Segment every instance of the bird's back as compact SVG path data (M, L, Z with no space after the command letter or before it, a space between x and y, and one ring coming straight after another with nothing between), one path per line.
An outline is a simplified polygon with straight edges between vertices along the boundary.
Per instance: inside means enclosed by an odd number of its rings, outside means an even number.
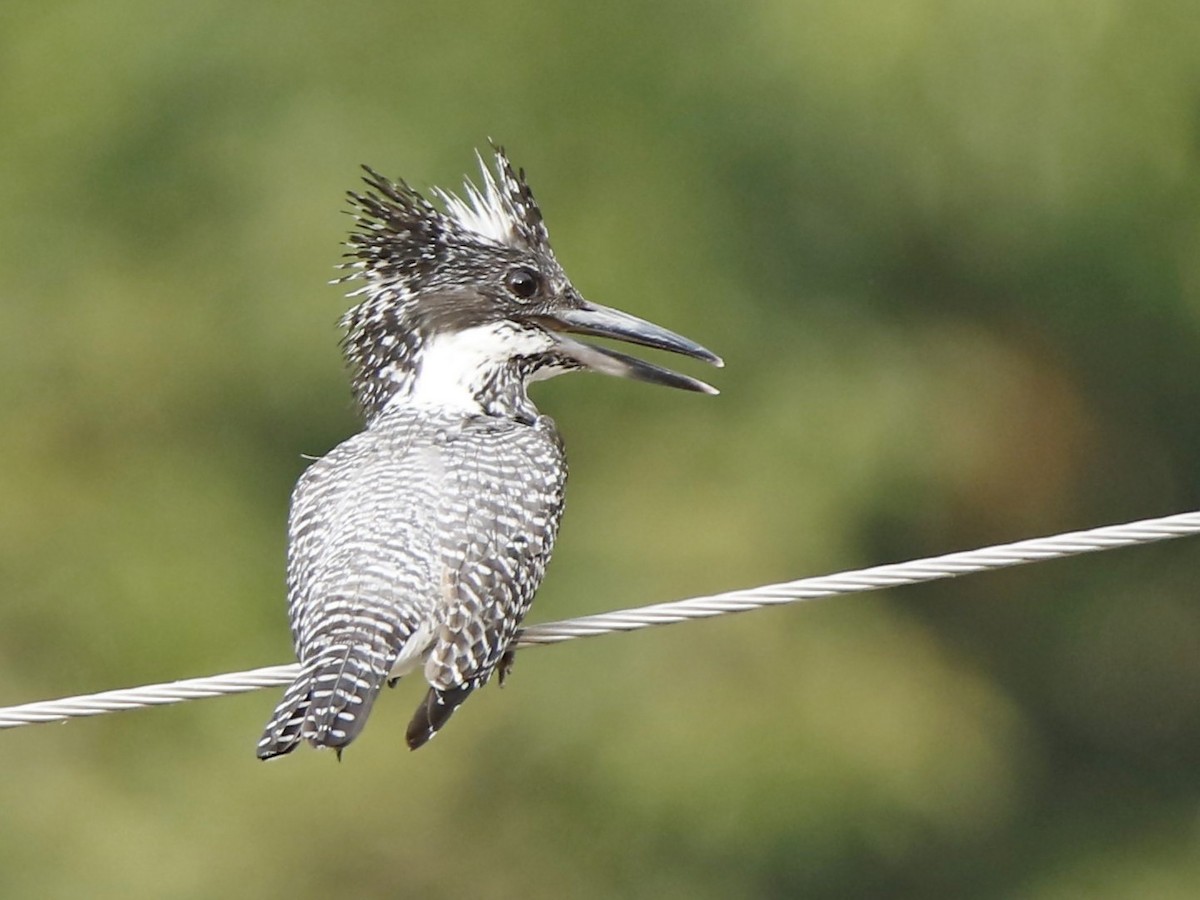
M343 747L357 735L383 682L424 662L430 690L409 728L409 746L424 744L471 691L486 682L505 653L543 577L561 517L566 469L560 442L551 420L543 416L528 424L510 418L439 413L419 408L397 407L308 467L293 493L289 533L288 586L293 638L304 673L285 695L258 748L261 757L287 752L303 737L316 745Z

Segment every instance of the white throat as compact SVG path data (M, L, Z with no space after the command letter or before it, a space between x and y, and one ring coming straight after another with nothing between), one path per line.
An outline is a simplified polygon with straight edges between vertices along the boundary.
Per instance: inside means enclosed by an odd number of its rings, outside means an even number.
M397 394L392 403L472 415L484 412L481 395L488 386L503 377L506 366L515 357L535 355L551 349L552 341L546 334L517 327L509 322L502 321L437 335L427 341L421 351L417 371L409 391Z

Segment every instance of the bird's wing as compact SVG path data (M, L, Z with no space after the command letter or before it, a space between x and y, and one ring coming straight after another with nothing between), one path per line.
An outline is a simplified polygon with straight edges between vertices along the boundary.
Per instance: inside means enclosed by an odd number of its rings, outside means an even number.
M447 571L439 612L436 640L424 669L431 689L409 728L409 746L419 746L431 737L470 692L486 683L508 648L543 577L561 518L566 471L561 445L548 419L534 427L510 423L492 428L485 443L472 434L471 440L446 446L446 471L455 488L443 494L442 515L444 528L443 556Z
M349 439L306 471L293 494L289 549L289 610L297 654L309 677L307 696L298 694L297 709L288 721L301 716L298 735L329 746L344 746L358 734L380 689L401 654L420 655L433 638L435 610L441 595L443 568L436 538L438 497L444 477L441 455L413 438L414 428L393 428L386 431L369 430Z

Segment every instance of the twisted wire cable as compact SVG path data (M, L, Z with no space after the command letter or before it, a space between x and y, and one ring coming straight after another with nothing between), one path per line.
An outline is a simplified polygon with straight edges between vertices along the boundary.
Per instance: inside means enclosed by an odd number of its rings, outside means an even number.
M896 564L882 565L844 573L809 578L690 599L609 612L527 627L518 635L517 648L534 647L616 632L623 632L833 596L950 578L973 573L1200 534L1200 512L1193 512L1023 541ZM269 666L252 670L0 708L0 729L246 692L288 684L300 673L299 664Z

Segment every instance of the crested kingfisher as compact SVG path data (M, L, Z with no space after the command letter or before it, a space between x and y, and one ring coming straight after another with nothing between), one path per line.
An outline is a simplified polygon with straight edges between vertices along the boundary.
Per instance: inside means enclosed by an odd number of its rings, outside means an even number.
M425 745L464 701L498 671L502 682L512 662L514 641L545 572L562 516L567 470L562 443L553 421L539 412L527 394L529 384L567 372L589 370L702 393L717 393L706 383L579 337L594 336L670 351L720 366L720 358L692 340L623 312L586 301L572 285L551 250L543 217L521 170L515 170L501 147L494 147L494 171L480 158L481 186L467 181L462 196L434 189L435 205L403 181L392 181L365 167L365 191L348 193L355 225L347 243L346 281L354 281L353 306L343 317L343 347L365 428L308 466L291 498L287 562L287 608L301 672L282 697L256 748L259 759L291 752L301 741L340 751L358 736L382 687L420 666L429 688L406 730L410 749Z

